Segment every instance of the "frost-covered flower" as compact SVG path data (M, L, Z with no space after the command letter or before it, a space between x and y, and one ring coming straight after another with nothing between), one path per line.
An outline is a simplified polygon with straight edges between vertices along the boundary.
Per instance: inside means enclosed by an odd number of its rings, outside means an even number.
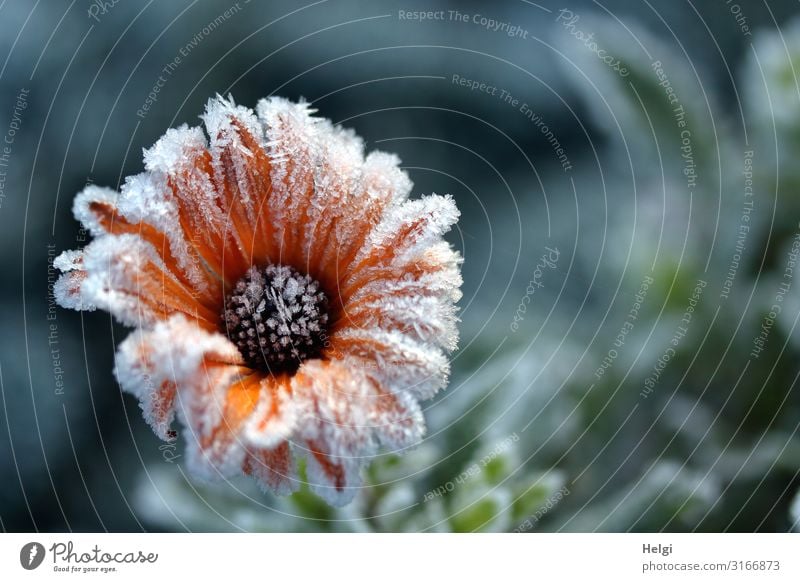
M172 129L144 154L145 172L128 178L119 193L90 185L75 198L74 214L96 239L81 251L65 251L55 263L64 273L57 284L56 295L62 306L81 310L106 309L124 324L139 328L120 344L114 372L122 388L138 397L146 420L161 439L173 440L172 423L177 416L186 434L188 466L193 473L210 479L250 473L265 487L284 495L298 488L295 456L307 458L307 478L312 489L335 505L347 503L360 487L360 468L382 448L400 451L421 441L425 429L419 401L430 398L446 384L450 368L445 353L456 348L456 302L460 296L459 254L441 237L459 218L452 198L433 195L408 201L411 183L395 156L375 151L364 158L362 141L353 133L311 116L308 106L276 98L262 100L254 111L218 97L209 101L203 119L208 138L200 127Z

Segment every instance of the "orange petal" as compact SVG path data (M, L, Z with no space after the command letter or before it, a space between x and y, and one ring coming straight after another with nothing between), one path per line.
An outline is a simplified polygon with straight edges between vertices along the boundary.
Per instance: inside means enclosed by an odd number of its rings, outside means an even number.
M437 260L439 252L432 256L431 252L442 246L441 238L458 219L458 210L450 197L432 195L393 206L386 212L380 224L374 228L346 272L341 277L343 283L340 289L342 301L346 302L357 290L373 281L382 280L396 280L413 277L450 267L449 263L442 263Z
M156 324L152 330L139 330L129 335L120 345L117 353L114 373L123 390L132 394L138 398L146 420L161 439L169 440L173 437L170 428L175 415L176 391L187 383L199 383L212 377L216 379L241 373L241 358L233 345L217 334L209 334L182 317L176 316L167 321Z
M353 368L363 368L365 372L396 393L407 392L422 400L426 400L432 397L445 385L450 372L449 362L440 349L417 342L405 334L397 331L346 329L332 335L330 344L325 353L326 357L352 359Z
M218 314L196 299L191 289L186 288L163 263L153 246L135 235L127 234L116 236L104 236L95 240L80 253L69 252L61 255L54 264L65 272L55 288L56 298L63 306L76 309L102 308L113 314L118 320L127 325L148 327L177 313L182 314L195 320L197 324L208 329L216 329Z
M168 197L166 183L146 173L130 177L126 181L120 194L105 188L89 186L76 197L73 207L76 217L96 236L132 234L151 244L166 269L184 286L191 289L197 300L208 306L217 305L220 289L218 278L212 276L198 258L186 234L180 227L177 210Z
M253 476L264 489L268 489L279 495L286 495L299 490L300 482L297 476L297 471L293 455L288 442L284 441L274 448L268 449L259 449L251 451L245 462L244 472Z
M398 450L419 442L424 431L424 421L415 399L409 394L394 394L375 379L371 372L360 368L357 359L348 358L341 361L310 360L303 364L292 380L293 398L297 411L294 436L305 450L308 463L308 478L311 489L331 503L337 505L348 503L361 487L361 468L376 452L378 446L382 444Z
M186 404L184 421L191 434L189 451L187 455L194 470L207 477L235 475L245 469L247 456L255 451L270 450L284 442L294 428L294 419L292 403L288 396L288 378L265 376L258 372L252 372L245 376L239 377L227 376L221 379L211 374L205 382L187 384L179 390L180 401Z

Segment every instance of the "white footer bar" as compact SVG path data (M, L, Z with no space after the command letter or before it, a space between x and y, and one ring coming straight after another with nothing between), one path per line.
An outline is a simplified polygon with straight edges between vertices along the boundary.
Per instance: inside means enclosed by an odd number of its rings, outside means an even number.
M535 580L733 580L800 581L800 536L791 534L365 534L8 534L0 535L0 580L157 580L180 579L193 575L230 582L238 576L254 576L264 580L376 581L457 579L501 581L523 578Z

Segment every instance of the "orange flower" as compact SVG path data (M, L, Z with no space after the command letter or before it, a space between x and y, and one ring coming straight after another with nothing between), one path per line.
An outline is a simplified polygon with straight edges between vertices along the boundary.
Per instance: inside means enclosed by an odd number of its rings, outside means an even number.
M208 140L200 127L172 129L144 154L145 172L127 179L120 193L90 185L75 198L74 214L96 239L81 251L66 251L54 263L64 272L55 289L61 306L82 310L106 309L124 324L139 328L120 344L114 372L122 388L138 397L146 420L161 439L174 439L172 424L177 416L186 434L188 466L193 473L208 478L224 478L242 473L253 475L265 487L285 495L298 487L294 456L306 456L310 487L334 505L348 503L360 485L360 469L381 448L400 451L420 442L425 430L419 401L430 398L445 385L450 370L445 353L457 346L456 303L460 297L459 255L441 237L459 218L452 198L433 195L408 201L411 183L395 156L375 151L364 158L362 141L353 133L311 116L307 106L276 98L261 100L255 112L218 97L209 101L203 118Z

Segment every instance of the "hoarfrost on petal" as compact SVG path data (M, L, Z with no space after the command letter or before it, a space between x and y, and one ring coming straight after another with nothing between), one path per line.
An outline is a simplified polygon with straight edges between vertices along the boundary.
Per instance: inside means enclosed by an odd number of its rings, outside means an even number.
M190 170L197 154L206 150L207 146L206 137L200 127L189 127L184 124L176 128L171 128L152 146L143 150L143 157L146 170L154 173L175 174Z
M266 184L270 176L252 176L253 171L258 172L258 168L253 166L253 159L257 152L250 151L251 147L263 151L266 146L263 137L263 129L252 109L236 105L232 99L224 99L218 96L207 103L205 112L202 118L209 136L209 150L211 154L217 190L223 192L230 190L234 205L241 204L251 225L256 223L258 213L263 211L258 204L263 193L258 191L262 188L261 179ZM249 145L245 142L245 138L254 141ZM236 208L228 208L229 212L233 212Z
M97 237L106 233L105 227L101 223L96 213L92 211L91 206L94 203L101 202L106 203L112 207L116 206L118 193L110 188L101 187L94 185L88 185L82 191L78 193L73 201L72 209L74 217L89 231L91 235Z
M370 373L385 386L394 392L407 391L423 401L431 398L446 385L450 372L449 361L441 350L415 341L403 333L397 331L367 330L348 328L332 334L332 351L351 357L361 359L364 363L371 362L375 366L362 366L370 369Z
M273 448L253 451L247 458L246 471L256 479L261 488L279 495L287 495L299 490L301 482L297 476L297 470L294 455L288 442L284 442Z
M294 442L303 444L308 462L308 478L311 489L333 505L344 505L354 497L362 483L361 468L377 452L377 441L370 414L372 390L370 384L338 362L312 360L305 363L292 380L293 394L298 406L298 418Z
M359 252L348 276L348 283L360 279L371 279L370 274L385 269L391 269L399 273L404 273L403 267L423 257L426 251L441 242L442 237L457 222L459 212L451 196L430 195L414 200L409 200L387 209L382 220L374 228Z
M83 250L83 276L80 282L80 300L82 305L98 307L110 312L122 323L130 326L147 327L175 312L184 311L188 314L203 318L205 309L192 299L191 295L166 267L152 245L135 235L125 234L117 236L103 236L96 239ZM66 307L72 306L73 302L64 297ZM56 298L62 298L62 290ZM70 275L62 275L62 280Z
M313 118L307 103L295 103L278 97L260 100L255 111L264 128L267 150L272 162L271 180L273 195L270 206L270 212L276 225L275 242L283 252L292 252L281 245L284 240L291 242L299 238L304 213L314 193L314 168L318 160L319 148L316 136L319 120Z
M449 351L456 349L458 339L457 326L457 308L451 301L444 301L438 297L404 293L388 294L368 301L354 301L348 302L353 306L346 310L346 318L355 320L361 328L378 328L385 331L399 331L419 341L437 345Z
M189 383L205 383L209 381L204 364L205 358L212 358L220 362L228 362L233 371L241 359L235 347L222 336L205 332L181 316L175 316L166 321L160 322L151 330L138 330L130 334L120 345L117 352L114 373L122 389L138 398L146 420L161 439L170 440L170 427L175 415L175 392Z
M397 155L380 151L373 151L366 156L362 172L363 188L365 194L372 200L381 200L386 198L393 203L398 204L406 200L412 189L413 184L407 173L400 168L401 160Z

